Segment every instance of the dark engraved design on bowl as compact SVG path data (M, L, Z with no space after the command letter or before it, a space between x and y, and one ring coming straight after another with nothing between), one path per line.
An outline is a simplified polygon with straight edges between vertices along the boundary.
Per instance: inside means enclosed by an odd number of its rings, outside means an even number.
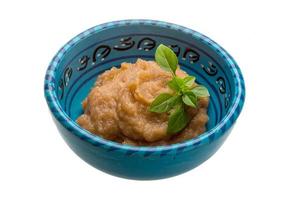
M112 48L118 51L124 51L130 49L135 45L135 41L131 39L133 38L131 37L125 37L120 39L120 44L118 45L116 45Z
M110 54L111 50L111 48L107 45L101 45L95 49L93 53L93 63L96 63L97 59L100 58L101 58L102 61Z
M153 50L151 49L155 48L156 44L156 41L148 37L144 37L146 38L143 38L138 42L137 49L142 50L142 49L146 51Z

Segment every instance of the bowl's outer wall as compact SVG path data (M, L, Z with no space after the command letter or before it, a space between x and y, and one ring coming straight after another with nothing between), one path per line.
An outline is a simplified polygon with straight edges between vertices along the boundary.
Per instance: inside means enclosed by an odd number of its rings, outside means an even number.
M120 177L139 180L150 180L166 178L178 175L194 168L202 163L212 156L219 148L223 143L231 131L230 128L224 135L217 139L212 141L210 144L199 146L196 148L189 151L181 151L169 154L162 155L153 153L146 156L139 153L130 154L128 155L121 151L112 151L90 143L78 137L71 133L65 128L54 118L53 118L61 135L72 150L85 161L96 168L107 173Z

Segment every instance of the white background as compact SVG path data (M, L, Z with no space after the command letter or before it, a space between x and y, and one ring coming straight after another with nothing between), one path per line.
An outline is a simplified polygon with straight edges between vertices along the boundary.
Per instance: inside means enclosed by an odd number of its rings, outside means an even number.
M280 1L208 1L174 1L158 0L126 1L122 0L112 1L105 0L79 1L6 1L0 2L0 90L1 94L0 103L0 199L108 199L113 198L138 199L284 199L284 152L283 107L284 100L283 89L284 73L283 69L284 57L284 7ZM242 113L231 135L218 152L209 160L190 172L169 179L154 181L135 181L118 178L101 172L85 163L70 150L58 133L48 111L43 94L43 82L45 71L51 59L60 47L77 34L92 26L109 21L130 18L144 18L168 21L189 27L210 37L226 49L236 60L240 66L245 77L247 92L246 102Z

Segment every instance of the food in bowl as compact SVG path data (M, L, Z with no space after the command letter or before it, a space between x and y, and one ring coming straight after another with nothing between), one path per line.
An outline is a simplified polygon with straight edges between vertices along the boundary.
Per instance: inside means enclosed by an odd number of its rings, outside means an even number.
M157 49L155 55L156 62L139 59L134 63L122 63L120 68L113 67L112 69L106 71L99 76L94 86L82 104L84 113L77 118L77 123L82 127L92 133L100 136L106 139L125 144L139 146L147 146L168 145L181 142L195 137L203 133L206 129L206 124L208 121L207 109L209 102L209 94L207 89L195 82L195 77L189 75L178 67L178 62L175 53L168 47L161 45Z

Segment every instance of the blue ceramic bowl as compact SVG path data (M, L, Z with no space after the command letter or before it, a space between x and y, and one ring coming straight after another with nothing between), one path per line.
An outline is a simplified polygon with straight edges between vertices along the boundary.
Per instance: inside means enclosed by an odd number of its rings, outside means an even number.
M245 90L244 81L240 69L234 60L223 48L207 37L188 28L166 22L147 20L122 20L99 25L87 30L75 37L61 48L51 62L46 72L44 88L46 100L56 125L64 139L73 151L89 164L105 172L116 176L133 179L159 179L174 176L187 171L201 164L216 152L228 136L243 107L245 96ZM135 62L138 57L148 60L153 60L156 47L162 43L171 46L178 56L180 66L187 72L197 77L198 82L207 87L211 95L208 113L210 117L206 132L195 138L186 142L169 146L147 147L137 147L115 143L97 136L81 128L74 120L82 113L81 102L86 97L98 75L114 66L119 66L121 62Z

